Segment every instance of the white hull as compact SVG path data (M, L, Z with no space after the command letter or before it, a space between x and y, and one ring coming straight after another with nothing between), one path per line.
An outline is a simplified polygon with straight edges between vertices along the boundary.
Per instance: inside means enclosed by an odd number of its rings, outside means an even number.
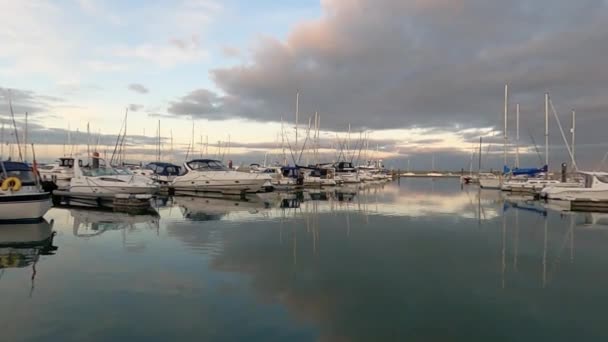
M232 171L221 171L203 172L191 171L187 174L176 178L171 185L176 191L199 192L212 192L235 191L257 192L261 191L265 186L269 184L270 177L263 175L251 174Z
M486 189L501 189L501 180L498 178L480 178L479 181L480 187Z
M42 218L51 207L50 195L48 193L36 194L26 193L27 194L4 195L0 204L0 221L9 221L34 220Z
M360 183L361 181L356 173L338 173L340 174L336 174L336 179L337 179L339 183L349 184L353 184Z
M103 194L148 194L152 195L157 193L160 187L156 186L107 186L85 185L76 185L72 184L69 188L69 192L80 193Z
M540 196L547 199L556 200L566 200L570 201L577 200L608 201L608 190L598 190L581 188L579 189L573 188L569 189L563 188L565 189L555 189L549 192L543 192Z

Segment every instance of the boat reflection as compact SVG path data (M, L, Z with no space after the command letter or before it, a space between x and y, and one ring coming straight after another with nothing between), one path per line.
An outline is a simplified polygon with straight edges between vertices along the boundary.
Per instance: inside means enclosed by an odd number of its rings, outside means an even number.
M269 207L269 203L258 196L252 196L245 200L227 197L216 197L180 196L173 199L174 203L181 209L184 218L193 221L212 221L225 219L226 220L242 220L253 217L259 216L263 216Z
M35 287L36 265L42 255L54 255L58 248L53 245L53 239L55 234L52 229L54 221L48 222L45 219L35 223L13 224L0 224L0 279L7 269L18 268L32 267L32 273L30 279L30 298L32 295Z
M159 230L159 216L153 213L144 215L131 215L131 214L99 210L93 210L70 208L69 212L73 220L73 235L79 237L92 237L100 235L108 231L125 230L132 230L137 228L142 225L152 229Z

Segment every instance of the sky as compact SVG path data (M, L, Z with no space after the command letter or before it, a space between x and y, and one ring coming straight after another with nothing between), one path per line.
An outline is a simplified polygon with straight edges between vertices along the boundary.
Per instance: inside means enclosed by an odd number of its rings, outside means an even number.
M576 160L581 168L598 168L608 149L608 96L608 3L604 0L524 0L502 1L470 0L315 0L256 1L234 0L120 1L108 0L43 0L17 1L1 0L0 23L0 121L6 125L2 140L13 143L15 136L8 103L11 98L19 135L23 141L24 119L28 112L28 140L34 142L39 159L51 160L64 154L83 152L88 141L111 154L127 110L129 160L154 160L159 124L163 158L177 162L195 155L221 156L244 164L257 161L282 159L281 144L292 147L288 160L298 159L303 145L310 148L312 139L306 139L310 117L318 112L321 159L332 162L345 154L355 160L381 158L391 167L422 169L445 169L476 168L479 137L483 137L482 168L498 168L502 166L504 85L509 83L508 163L513 165L516 141L515 104L520 103L520 150L522 166L539 166L544 160L544 93L549 92L556 113L550 112L550 163L552 168L570 160L564 139L570 140L571 110L577 110ZM297 149L295 139L296 96L298 104L299 140ZM3 143L3 157L12 149ZM314 158L305 152L302 161Z

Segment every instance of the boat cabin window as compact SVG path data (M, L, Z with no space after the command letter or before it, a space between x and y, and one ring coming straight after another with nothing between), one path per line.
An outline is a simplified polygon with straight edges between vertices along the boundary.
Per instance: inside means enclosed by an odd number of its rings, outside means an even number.
M169 175L178 175L179 173L179 169L181 168L174 166L168 166L165 168L165 172Z
M207 161L203 161L195 160L196 161L189 162L188 165L192 170L203 171L227 171L227 169L221 162L212 160Z
M596 179L597 178L599 182L604 183L608 183L608 175L596 175Z
M66 159L60 159L60 166L72 168L74 165L74 159L70 158ZM82 160L78 160L78 164L81 168L83 165L83 164Z
M95 168L91 169L82 169L82 172L84 176L91 177L112 176L117 175L121 175L115 169L111 168Z

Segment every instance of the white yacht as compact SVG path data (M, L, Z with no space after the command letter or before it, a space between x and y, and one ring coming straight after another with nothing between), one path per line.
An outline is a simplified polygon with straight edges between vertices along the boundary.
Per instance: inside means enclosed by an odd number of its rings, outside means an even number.
M154 180L160 184L168 184L172 182L180 173L180 167L176 165L170 163L162 162L151 162L143 167L130 171L134 174L144 176Z
M483 173L479 175L479 183L481 188L486 189L501 189L502 182L502 178L494 174L490 173Z
M42 191L36 175L33 171L31 167L24 163L7 161L0 161L1 168L0 171L1 182L0 191L0 221L8 222L17 221L33 221L40 220L51 207L50 193Z
M338 183L348 184L349 183L361 183L357 169L353 166L351 162L339 162L334 165L336 175L335 177Z
M75 193L108 194L154 194L158 192L159 186L151 179L143 176L126 173L124 170L120 172L111 167L100 158L93 158L93 167L81 167L80 159L73 165L74 175L70 182L69 191Z
M265 187L272 186L270 176L265 174L248 173L231 170L226 167L219 160L203 159L197 159L184 163L185 174L175 178L170 186L177 192L228 192L232 191L243 192L258 192L263 191Z
M292 171L297 169L288 167L274 166L258 166L250 168L250 173L257 174L268 175L271 179L270 181L273 187L278 188L289 188L297 186L297 177Z
M578 186L571 187L559 186L548 186L543 189L540 194L541 198L557 200L608 200L608 172L598 172L580 171L576 174L585 180Z
M74 158L66 157L58 158L57 162L51 164L39 166L38 169L40 177L43 182L50 182L55 184L58 189L65 189L69 188L70 181L74 174L73 168L74 164Z

